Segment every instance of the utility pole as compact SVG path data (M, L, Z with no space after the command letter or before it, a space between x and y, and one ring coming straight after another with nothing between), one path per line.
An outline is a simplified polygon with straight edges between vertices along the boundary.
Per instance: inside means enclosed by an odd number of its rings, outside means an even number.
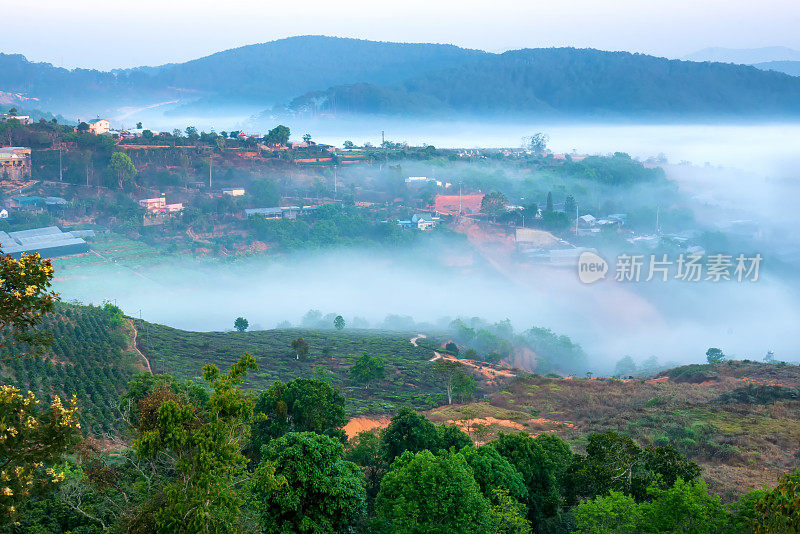
M660 205L657 205L656 222L656 235L660 235L660 226L659 222L660 210Z
M459 208L458 213L459 217L461 216L462 212L462 184L463 183L459 182Z
M59 181L61 182L63 181L63 177L62 156L62 144L59 140Z
M212 186L212 162L213 156L210 156L209 159L209 190L211 190Z
M575 233L576 237L578 236L578 232L579 214L579 206L577 202L576 203L576 226Z

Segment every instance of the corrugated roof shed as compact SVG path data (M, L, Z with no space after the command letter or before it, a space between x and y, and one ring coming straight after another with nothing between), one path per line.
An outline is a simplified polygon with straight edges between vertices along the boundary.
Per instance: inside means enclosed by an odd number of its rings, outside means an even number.
M56 226L6 233L0 231L0 245L3 253L18 256L24 253L39 253L43 256L53 256L79 253L88 251L88 244L82 239L67 232L63 232Z

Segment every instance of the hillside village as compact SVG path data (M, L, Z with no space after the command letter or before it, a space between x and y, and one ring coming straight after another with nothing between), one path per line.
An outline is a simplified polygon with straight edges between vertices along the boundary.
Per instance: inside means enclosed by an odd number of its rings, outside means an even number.
M286 126L277 126L265 135L241 132L198 132L194 127L168 132L149 131L140 123L131 129L118 128L104 118L81 121L74 127L42 120L36 123L12 109L0 120L1 139L31 146L0 146L0 193L3 197L2 228L9 233L57 227L61 233L88 231L102 235L110 232L144 240L167 251L227 255L282 248L273 236L315 226L319 214L345 209L374 228L367 233L380 240L401 231L459 230L467 220L485 229L484 238L513 244L517 259L555 265L574 264L579 254L611 239L649 251L667 242L689 253L704 254L703 230L689 221L666 232L670 213L647 220L632 221L615 206L580 207L572 193L554 200L551 190L532 200L508 197L488 180L465 180L447 166L500 166L515 172L573 173L572 167L593 160L583 155L551 153L542 134L524 148L495 150L442 150L429 146L417 147L386 141L380 146L357 146L348 140L341 148L316 142L307 133L294 143ZM664 162L623 162L645 180L652 180ZM429 176L405 174L403 168L423 168L428 161L445 161L444 175ZM26 248L52 257L86 252L67 245ZM738 220L736 229L755 235L758 229ZM396 230L380 230L380 226L395 226ZM302 228L290 222L305 221Z

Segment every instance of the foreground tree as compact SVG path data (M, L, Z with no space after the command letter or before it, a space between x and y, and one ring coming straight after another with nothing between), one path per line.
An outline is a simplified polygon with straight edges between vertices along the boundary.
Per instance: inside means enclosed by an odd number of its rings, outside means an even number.
M243 497L237 490L248 478L246 467L247 460L240 450L249 436L250 424L253 420L253 401L243 395L239 387L248 370L256 370L255 358L246 353L223 375L216 366L206 365L203 369L203 378L214 390L205 407L201 409L176 397L166 395L149 417L142 413L139 423L139 436L134 443L134 450L139 457L146 459L158 459L171 465L176 475L163 488L162 494L155 497L154 508L154 528L160 532L235 532Z
M521 474L503 457L497 451L494 447L487 445L477 447L465 447L460 452L470 467L483 495L495 503L495 490L502 490L507 495L519 503L523 503L527 501L528 492Z
M365 475L368 503L372 503L377 495L380 486L380 482L388 467L383 460L380 437L378 433L371 431L362 431L354 438L347 443L346 459L353 462L361 467Z
M0 482L0 524L13 522L20 503L35 495L40 495L65 478L63 472L53 466L62 462L66 453L70 452L80 437L80 424L78 420L77 401L74 397L65 405L58 396L53 396L49 407L39 409L40 402L31 391L24 394L15 386L5 385L0 387Z
M576 528L574 532L582 534L609 533L675 533L710 534L721 532L730 532L730 519L718 496L710 495L703 481L688 482L678 479L673 487L664 490L653 487L649 490L650 500L638 504L632 497L612 490L609 494L582 503L575 508L574 517ZM788 529L779 532L790 532Z
M527 490L528 517L536 528L542 520L556 515L560 498L558 491L552 463L543 447L533 438L526 433L510 434L500 433L497 439L489 444L521 474Z
M263 445L290 432L314 432L327 435L340 440L344 440L344 434L341 429L347 422L345 411L345 400L342 394L325 382L319 380L299 378L285 383L277 381L266 391L260 394L256 400L255 407L256 413L264 415L263 419L254 423L251 450L254 456L258 455Z
M416 453L425 449L438 450L439 436L435 425L425 417L407 408L402 408L391 420L391 422L382 435L384 461L389 464L404 452L409 451Z
M49 290L53 275L53 268L49 259L41 259L38 254L28 255L24 253L20 259L14 259L7 255L0 257L0 348L16 346L23 344L29 348L29 352L22 355L39 353L49 345L52 338L50 334L41 330L40 326L45 315L54 309L58 295ZM7 356L1 355L0 361L7 360Z
M491 507L482 494L464 457L457 453L447 452L435 455L427 449L418 453L406 452L395 461L383 479L376 503L378 527L391 532L426 533L482 533L492 532Z
M698 465L684 457L671 446L649 447L643 450L629 437L611 431L589 435L586 455L575 455L564 477L565 498L570 504L599 495L606 495L612 490L631 496L638 501L648 499L648 487L654 482L660 490L669 488L680 478L687 482L692 481L700 475L700 469Z
M800 532L800 470L783 476L776 488L759 492L753 500L751 513L747 523L755 532L767 534L776 534L786 532Z
M264 533L294 532L298 533L347 532L365 512L365 483L363 474L357 465L344 459L344 448L339 441L312 432L288 433L264 446L262 453L263 460L256 473L253 493Z

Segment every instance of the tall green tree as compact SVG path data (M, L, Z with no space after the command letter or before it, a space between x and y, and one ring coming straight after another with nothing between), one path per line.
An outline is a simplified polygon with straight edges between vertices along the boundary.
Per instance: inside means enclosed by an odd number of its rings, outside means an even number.
M262 451L262 463L256 472L253 493L263 532L268 533L332 533L349 531L365 512L365 502L366 498L364 476L357 465L344 459L344 448L339 441L312 432L288 433L266 445Z
M121 190L127 185L131 184L137 173L135 166L128 155L122 152L114 152L111 157L110 161L109 168L116 180L117 187Z
M557 484L553 471L553 466L547 454L540 444L527 434L521 432L517 434L508 434L500 433L497 439L489 444L502 456L521 474L527 490L528 517L536 528L544 519L557 515L560 499Z
M334 437L343 441L344 435L342 428L347 422L345 411L345 400L342 394L325 382L312 379L299 378L285 383L276 380L269 389L258 396L255 402L255 411L266 416L253 425L253 444L251 448L255 454L271 440L290 432L314 432Z
M726 357L724 353L720 348L712 347L707 350L706 355L708 363L713 364L719 363L723 361Z
M268 133L264 138L264 142L268 144L286 145L288 143L290 135L290 129L283 125L279 125L269 131Z
M382 435L383 453L384 459L388 465L405 451L417 452L427 449L434 451L438 449L439 441L439 436L435 425L425 417L407 408L402 408L391 420L390 424L384 431Z
M502 490L515 500L521 503L527 502L528 493L522 476L517 470L507 459L500 455L494 447L487 445L476 447L470 446L463 448L460 452L470 467L483 495L493 503L495 498L494 491Z
M158 457L174 466L175 477L165 485L155 508L154 517L155 528L160 532L236 532L243 498L238 488L248 480L247 461L241 450L248 437L254 414L254 403L242 393L239 387L248 370L256 370L255 358L245 353L224 375L213 365L203 366L203 377L213 391L204 409L200 410L195 406L174 398L167 398L155 411L155 417L140 419L138 436L134 443L136 454L145 459Z
M396 459L381 482L381 486L376 502L377 518L379 527L389 532L406 533L481 533L492 532L491 507L482 494L464 457L455 452L443 452L436 456L427 449L415 454L409 451Z

